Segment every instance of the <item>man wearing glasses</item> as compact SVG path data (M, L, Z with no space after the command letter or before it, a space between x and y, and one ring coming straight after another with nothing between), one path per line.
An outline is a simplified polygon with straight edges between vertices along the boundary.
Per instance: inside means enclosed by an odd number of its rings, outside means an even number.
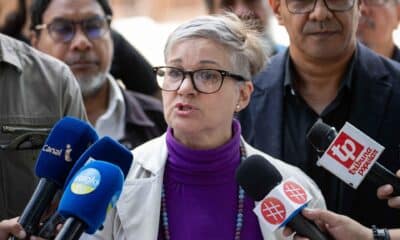
M255 88L249 107L240 115L245 137L256 147L271 155L299 167L314 179L322 191L327 202L328 209L347 215L367 226L375 225L389 227L399 227L400 212L389 208L386 201L378 200L376 196L377 185L364 181L356 191L347 186L327 171L316 166L317 154L307 140L306 133L318 118L339 130L348 121L387 148L378 161L395 173L400 167L399 151L400 117L400 66L385 58L377 55L356 40L356 33L362 6L361 0L270 0L270 4L280 24L287 29L291 42L287 51L273 57L269 65L254 81Z
M44 0L35 0L32 4L31 39L32 45L38 49L59 59L66 63L74 74L81 88L84 102L89 120L98 132L99 136L110 136L118 140L129 148L133 148L143 142L159 135L165 130L165 123L163 119L161 104L157 99L122 89L109 73L112 59L113 44L110 33L110 26L112 11L107 0L54 0L50 1Z
M398 27L400 19L400 0L362 0L361 7L361 17L359 22L357 36L360 41L379 54L400 62L400 49L395 44L393 40L393 31Z

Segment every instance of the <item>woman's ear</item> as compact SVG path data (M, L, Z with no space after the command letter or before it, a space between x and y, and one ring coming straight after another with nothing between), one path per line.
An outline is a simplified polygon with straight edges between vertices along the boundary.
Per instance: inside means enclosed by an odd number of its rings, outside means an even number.
M273 12L274 12L275 17L276 15L277 20L280 25L283 25L283 20L280 12L281 10L281 0L269 0L269 3Z
M246 81L242 84L240 85L239 94L240 92L239 100L236 108L236 112L238 112L245 108L249 103L251 98L251 95L254 89L254 87L251 81Z

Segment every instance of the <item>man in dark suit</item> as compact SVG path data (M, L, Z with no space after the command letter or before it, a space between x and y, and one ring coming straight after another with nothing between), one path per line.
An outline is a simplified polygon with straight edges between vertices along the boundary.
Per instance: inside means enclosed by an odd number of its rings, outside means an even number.
M276 55L265 70L255 79L254 86L255 90L249 107L239 117L242 124L244 136L256 147L274 156L299 167L312 177L321 189L327 202L328 209L347 215L367 226L373 224L386 227L399 227L400 212L389 208L386 202L377 199L376 194L377 185L364 181L357 190L353 190L324 169L316 166L317 155L306 139L306 134L315 121L320 118L325 122L339 130L348 121L387 148L378 161L394 172L400 168L399 150L400 136L400 65L374 53L356 40L356 33L360 11L360 0L317 0L305 2L301 0L270 0L270 4L277 17L280 24L285 26L289 34L291 44L286 52Z

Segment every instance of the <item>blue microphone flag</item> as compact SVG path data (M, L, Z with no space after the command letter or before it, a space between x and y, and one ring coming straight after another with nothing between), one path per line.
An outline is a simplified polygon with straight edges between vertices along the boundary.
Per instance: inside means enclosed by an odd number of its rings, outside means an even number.
M95 160L90 162L82 167L72 179L65 190L60 202L58 209L58 212L65 218L73 218L83 222L86 226L85 232L92 234L100 228L104 221L108 210L114 207L121 193L124 180L123 174L120 168L114 164L99 160Z

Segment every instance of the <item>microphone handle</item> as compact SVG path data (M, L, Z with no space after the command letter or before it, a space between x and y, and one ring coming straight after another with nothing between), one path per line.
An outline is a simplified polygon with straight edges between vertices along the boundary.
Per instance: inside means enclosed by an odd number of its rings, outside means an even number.
M55 237L56 233L57 225L64 223L65 219L63 216L62 216L57 212L55 212L44 224L39 231L40 232L36 235L44 239L51 239Z
M72 217L69 217L64 224L62 228L55 238L55 240L78 240L85 230L86 228L86 224L79 220Z
M30 200L26 206L18 221L28 234L26 235L31 235L35 233L38 227L41 218L44 212L51 202L58 189L59 188L57 184L45 178L41 178Z
M307 219L301 214L299 213L290 221L287 224L291 229L300 235L308 238L311 240L328 240L332 239L321 232L321 231L315 224L315 223Z
M390 196L400 196L400 178L398 177L384 166L377 162L375 162L371 169L366 178L370 181L377 183L380 185L391 184L393 188L393 192Z

